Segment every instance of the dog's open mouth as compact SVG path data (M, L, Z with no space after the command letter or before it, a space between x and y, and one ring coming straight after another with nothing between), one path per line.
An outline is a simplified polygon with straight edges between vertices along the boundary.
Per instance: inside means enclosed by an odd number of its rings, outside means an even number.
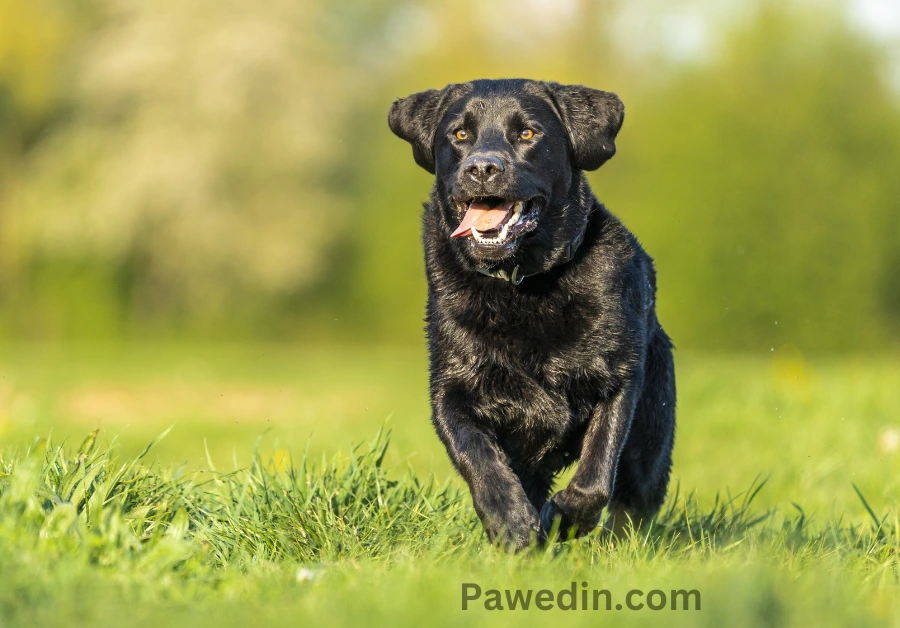
M536 222L534 214L534 200L512 200L491 196L486 196L457 202L464 215L458 228L450 236L455 238L469 237L479 244L501 246L509 243L516 237L534 228Z

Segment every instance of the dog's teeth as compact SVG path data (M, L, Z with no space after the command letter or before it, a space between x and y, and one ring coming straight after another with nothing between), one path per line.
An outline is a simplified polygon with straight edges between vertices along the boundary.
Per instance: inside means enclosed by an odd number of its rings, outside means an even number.
M489 244L494 242L494 238L484 237L478 230L473 227L472 229L472 233L477 242L483 243L487 243Z
M473 236L476 241L483 244L500 244L506 241L509 228L517 224L522 217L522 212L525 204L521 201L517 201L513 208L513 216L505 223L496 237L486 237L473 227L471 230Z

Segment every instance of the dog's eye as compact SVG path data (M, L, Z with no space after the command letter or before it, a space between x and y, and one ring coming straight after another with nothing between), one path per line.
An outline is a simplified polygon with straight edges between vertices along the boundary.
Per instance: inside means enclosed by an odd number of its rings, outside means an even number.
M455 135L456 139L461 140L465 140L468 138L468 134L466 130L462 129L460 129L456 131L454 135Z
M525 140L529 140L533 138L534 136L534 131L530 129L525 129L521 131L520 135L521 139Z

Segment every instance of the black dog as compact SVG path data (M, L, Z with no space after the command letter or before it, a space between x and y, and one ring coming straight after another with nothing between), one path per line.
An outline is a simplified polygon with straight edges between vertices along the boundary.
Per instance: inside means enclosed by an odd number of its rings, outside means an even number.
M425 206L423 230L428 285L427 326L431 358L430 389L434 425L453 462L469 486L477 512L491 540L521 548L533 538L543 539L558 519L561 536L588 534L599 522L603 508L609 505L611 529L652 517L664 501L669 477L675 425L675 386L671 342L656 319L654 264L635 238L594 196L582 172L596 169L613 156L625 108L615 94L582 87L526 80L481 80L413 94L394 103L388 116L391 131L411 144L416 163L436 176L430 203ZM581 459L571 482L548 501L555 473Z

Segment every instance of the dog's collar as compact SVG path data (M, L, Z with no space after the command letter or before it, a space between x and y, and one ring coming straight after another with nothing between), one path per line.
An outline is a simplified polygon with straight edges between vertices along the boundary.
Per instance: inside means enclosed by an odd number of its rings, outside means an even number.
M481 267L476 267L475 270L483 275L500 279L507 281L514 286L518 286L527 277L533 276L536 273L525 275L519 275L519 268L518 264L509 275L504 269L492 270Z
M516 286L520 285L524 279L540 274L543 271L527 274L519 274L520 265L516 265L510 274L503 269L493 270L482 267L476 267L475 270L483 275L508 281L511 285ZM567 244L564 256L554 267L564 264L570 261L584 240L586 228L576 237L574 241Z

